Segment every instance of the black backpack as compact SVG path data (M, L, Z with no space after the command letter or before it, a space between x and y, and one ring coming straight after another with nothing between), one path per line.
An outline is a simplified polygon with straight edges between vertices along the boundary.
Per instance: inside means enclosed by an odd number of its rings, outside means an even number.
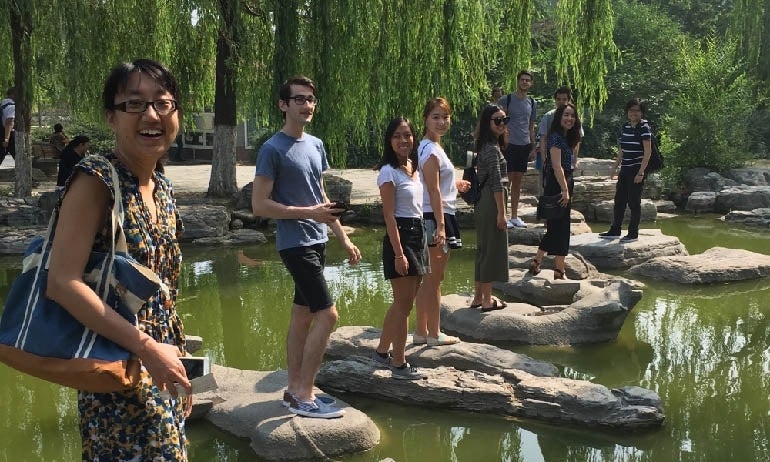
M472 206L475 206L481 198L481 190L484 184L479 182L476 168L477 162L477 154L474 154L471 166L464 169L463 175L462 179L470 182L470 186L467 191L459 193L460 197L467 203Z
M650 130L651 138L650 137L651 145L651 154L645 171L654 172L661 170L664 166L664 158L658 147L658 141L651 128ZM636 125L635 132L636 136L638 137L641 144L641 123Z

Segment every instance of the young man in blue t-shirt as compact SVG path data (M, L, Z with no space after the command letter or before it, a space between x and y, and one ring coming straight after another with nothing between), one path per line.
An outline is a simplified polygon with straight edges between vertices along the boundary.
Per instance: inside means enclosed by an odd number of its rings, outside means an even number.
M277 227L276 245L283 262L296 284L287 341L288 386L282 400L292 413L309 417L324 418L341 417L344 412L327 399L314 396L314 382L330 335L338 319L338 314L323 274L328 224L347 252L350 264L356 264L361 258L360 251L349 239L337 218L343 209L333 208L326 195L322 175L329 167L323 143L320 139L304 132L305 126L311 122L317 102L314 83L308 77L298 76L288 80L280 87L278 106L284 114L285 122L283 128L264 143L258 154L252 197L253 215L275 219Z

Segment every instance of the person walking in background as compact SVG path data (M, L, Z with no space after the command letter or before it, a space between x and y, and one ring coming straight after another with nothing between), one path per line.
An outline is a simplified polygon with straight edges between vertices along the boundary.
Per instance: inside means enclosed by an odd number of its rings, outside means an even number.
M56 152L56 156L60 157L65 148L70 141L68 137L63 130L63 126L60 122L54 125L54 131L49 138L49 142L54 148Z
M295 289L287 341L288 388L284 394L283 403L292 413L308 417L323 418L341 417L345 411L314 395L314 383L331 333L339 316L324 276L328 224L344 248L352 265L358 263L361 257L359 249L349 240L337 217L345 210L333 207L326 194L322 174L329 166L323 141L305 132L305 126L311 122L318 103L314 81L304 76L295 76L280 86L278 105L284 116L284 127L264 143L258 154L252 196L252 208L255 216L275 219L277 228L276 246L284 264L294 280Z
M475 207L475 215L474 219L476 226L477 246L474 270L475 292L470 308L480 308L485 312L504 308L507 304L492 297L492 285L494 281L508 282L508 244L505 189L504 175L506 171L506 161L502 153L506 143L506 126L508 118L502 108L496 105L489 105L482 110L479 120L479 136L476 142L478 181L481 186L481 196Z
M383 239L382 256L384 276L390 281L393 293L393 301L385 315L382 332L373 359L391 370L393 378L412 380L426 377L407 362L405 356L405 349L408 333L408 318L423 276L430 271L428 254L422 216L423 187L417 167L417 153L414 141L415 131L411 121L401 116L391 121L385 132L382 158L377 167L379 174L377 180L382 201L383 216L387 232ZM392 344L392 355L388 352Z
M52 244L46 295L60 304L82 324L136 355L142 362L141 379L137 387L111 393L78 392L77 400L82 442L82 460L135 460L187 461L187 443L184 420L191 410L192 398L178 398L177 385L190 395L192 388L179 357L185 354L185 337L182 321L175 309L181 263L181 255L178 239L183 229L176 207L170 181L165 177L160 162L179 130L178 86L174 76L161 64L151 60L141 59L114 67L107 79L103 91L103 105L108 125L115 134L115 151L105 156L91 156L78 163L61 200L58 220ZM112 190L121 189L128 249L131 256L154 271L170 290L157 292L137 313L138 326L126 320L116 311L105 306L98 295L83 282L83 272L92 250L109 251L114 233L109 215L114 206ZM120 185L113 185L111 163L117 172ZM167 390L172 397L166 400L160 393Z
M620 164L620 172L617 177L616 190L614 198L613 220L610 229L606 232L600 233L599 237L607 239L615 239L620 237L626 206L630 209L631 213L627 234L620 239L621 244L636 241L638 237L639 226L641 219L641 198L644 185L645 173L651 154L651 131L647 122L644 118L646 111L646 103L636 97L629 100L626 105L626 112L628 120L622 127L618 140L619 148L615 163L610 172L610 178L614 179Z
M543 256L547 253L554 256L554 279L566 279L565 259L569 251L571 230L570 225L571 200L574 184L573 178L574 150L581 140L581 125L576 108L571 102L557 108L554 118L548 133L546 157L544 161L544 195L551 196L562 194L558 204L563 208L561 217L546 220L547 230L540 243L535 258L530 262L529 273L536 276L539 272Z
M527 94L533 83L533 76L529 71L523 70L517 74L517 88L515 92L502 97L497 101L497 105L503 108L509 118L508 127L508 144L504 154L507 164L511 204L508 228L527 228L526 223L518 217L518 208L523 177L527 169L527 163L535 160L535 124L537 113L537 103Z
M555 107L544 114L538 126L537 137L537 145L538 155L536 168L540 170L547 151L547 134L553 120L557 108L567 103L573 102L571 88L564 86L557 88L553 96L554 98ZM579 153L580 143L574 148L574 161L573 170L576 169L579 161ZM581 126L581 138L585 135Z
M57 179L56 190L61 191L64 189L66 182L70 177L77 163L84 157L90 146L90 140L87 136L79 135L73 138L62 151L59 159Z
M14 128L15 120L15 87L9 87L6 92L6 97L0 101L0 124L2 129L3 137L0 152L0 162L2 162L8 153L15 159L15 132Z
M459 342L458 338L440 332L440 308L441 286L450 254L450 249L457 249L462 247L458 222L455 216L457 195L458 191L467 191L470 186L468 181L456 179L454 166L440 144L441 138L448 132L451 122L451 109L447 100L441 97L432 99L427 102L422 115L425 126L425 134L418 147L418 165L424 188L423 197L423 212L429 246L431 272L425 276L417 294L417 320L412 343L433 346L453 344Z

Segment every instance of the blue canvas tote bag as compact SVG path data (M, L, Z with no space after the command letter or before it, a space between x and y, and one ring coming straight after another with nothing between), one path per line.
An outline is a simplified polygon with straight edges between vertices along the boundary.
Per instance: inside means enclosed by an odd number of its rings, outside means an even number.
M58 206L51 217L46 235L32 240L25 252L22 272L15 280L6 301L5 308L0 319L0 361L20 371L61 385L92 392L113 392L132 387L138 383L141 364L127 350L82 325L65 308L45 296L51 247L58 216ZM131 323L137 324L136 314L145 302L160 290L169 290L152 270L138 263L128 254L123 225L123 207L118 175L111 163L114 203L111 214L112 230L112 246L108 252L92 251L82 278L100 297L109 306Z

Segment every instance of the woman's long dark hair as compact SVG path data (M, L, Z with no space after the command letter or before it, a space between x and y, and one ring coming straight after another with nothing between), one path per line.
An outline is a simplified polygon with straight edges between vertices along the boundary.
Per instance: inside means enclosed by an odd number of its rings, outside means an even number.
M501 107L495 104L491 104L484 107L481 112L479 119L479 133L476 141L475 148L477 153L480 152L483 146L488 143L497 143L501 150L502 151L506 148L506 136L505 132L496 137L491 130L490 122L493 115L498 112L506 113Z
M571 103L567 103L557 108L557 109L548 132L549 137L552 132L560 133L566 140L569 146L573 148L581 141L581 127L582 127L576 107ZM561 120L564 112L567 107L572 108L575 113L575 123L571 129L569 129L566 133L561 125Z
M398 156L393 149L391 141L396 131L401 124L406 124L411 132L413 137L413 144L412 149L407 158L412 161L413 169L411 173L413 175L417 168L417 144L414 140L416 134L415 129L411 121L402 115L391 120L386 129L384 134L383 147L383 153L381 159L374 170L379 170L385 165L389 165L395 169L401 168L401 165Z

